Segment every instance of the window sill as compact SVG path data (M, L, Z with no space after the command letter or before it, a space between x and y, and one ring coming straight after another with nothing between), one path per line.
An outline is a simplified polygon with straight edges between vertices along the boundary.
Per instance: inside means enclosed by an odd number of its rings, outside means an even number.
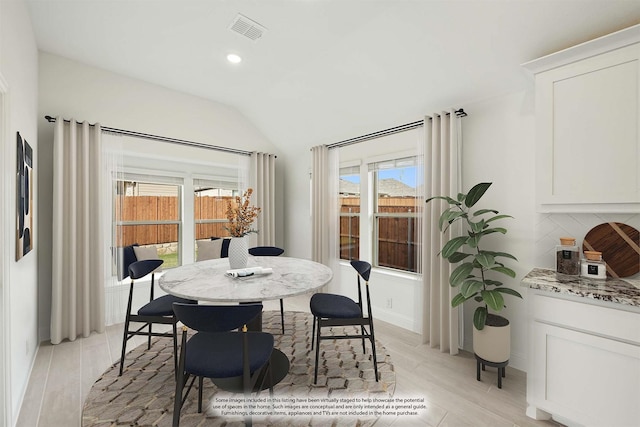
M418 273L408 272L397 270L392 269L384 267L377 267L373 266L372 271L376 274L391 277L401 278L411 280L417 280L422 276ZM341 266L351 267L349 262L341 259L339 262Z

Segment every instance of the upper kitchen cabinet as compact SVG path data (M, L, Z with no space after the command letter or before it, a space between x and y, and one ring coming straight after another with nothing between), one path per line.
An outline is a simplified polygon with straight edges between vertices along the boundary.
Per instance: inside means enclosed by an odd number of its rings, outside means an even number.
M629 28L524 64L525 68L534 74L536 91L536 190L538 210L542 212L638 212L640 206L640 25Z

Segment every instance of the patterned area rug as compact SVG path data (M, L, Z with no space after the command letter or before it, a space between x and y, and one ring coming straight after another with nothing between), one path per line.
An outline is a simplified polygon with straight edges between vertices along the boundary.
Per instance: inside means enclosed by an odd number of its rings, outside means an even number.
M268 389L257 397L269 399L268 415L253 417L253 424L259 426L372 426L378 417L365 402L382 402L394 395L396 376L387 350L377 341L376 346L380 381L376 382L369 343L364 355L360 339L322 340L318 384L313 384L315 350L311 351L312 315L301 312L285 312L285 334L281 334L280 311L266 311L263 315L263 330L274 335L276 348L286 354L290 362L290 370L287 376L274 387L274 400L269 398ZM113 365L95 382L84 405L82 427L99 427L128 425L143 426L168 426L172 424L173 400L175 388L171 339L155 338L149 351L143 344L126 355L125 371L122 377L118 377L119 362ZM197 380L182 409L180 426L244 426L243 418L230 412L228 403L242 398L242 394L233 394L219 389L209 380L204 381L203 413L197 413ZM341 328L335 328L337 334Z

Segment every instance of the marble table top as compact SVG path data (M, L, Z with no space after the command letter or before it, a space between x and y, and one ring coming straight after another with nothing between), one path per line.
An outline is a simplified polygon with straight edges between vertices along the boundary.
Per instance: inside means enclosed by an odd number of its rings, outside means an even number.
M281 256L273 257L259 257L249 256L247 267L261 267L274 269L272 274L236 278L225 276L226 271L230 269L228 258L214 259L181 266L166 270L158 282L161 289L170 294L177 296L201 301L222 302L253 302L279 299L307 293L319 288L326 284L332 279L333 273L330 268L322 264L308 260Z
M640 280L634 279L615 279L609 278L605 280L599 280L562 274L550 269L535 268L523 278L522 283L529 288L588 298L596 300L606 301L636 307L640 307Z

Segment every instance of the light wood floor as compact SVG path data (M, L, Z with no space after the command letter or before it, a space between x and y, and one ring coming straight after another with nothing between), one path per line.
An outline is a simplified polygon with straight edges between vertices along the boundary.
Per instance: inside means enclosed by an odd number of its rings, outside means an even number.
M381 417L375 426L412 426L421 425L437 427L460 426L510 426L559 426L552 422L537 422L525 416L526 374L508 367L502 390L497 388L495 370L491 367L484 372L481 383L476 381L475 360L468 352L453 357L421 344L419 335L377 320L376 325L376 337L390 352L397 377L395 397L424 397L427 407L420 417ZM123 324L108 327L105 334L93 334L87 338L52 346L46 342L40 346L16 427L65 427L80 426L83 402L94 382L108 367L120 358ZM308 311L308 297L298 297L285 300L285 309L290 310ZM279 310L278 301L265 303L265 310ZM135 337L136 341L128 345L130 349L143 343L144 337Z

